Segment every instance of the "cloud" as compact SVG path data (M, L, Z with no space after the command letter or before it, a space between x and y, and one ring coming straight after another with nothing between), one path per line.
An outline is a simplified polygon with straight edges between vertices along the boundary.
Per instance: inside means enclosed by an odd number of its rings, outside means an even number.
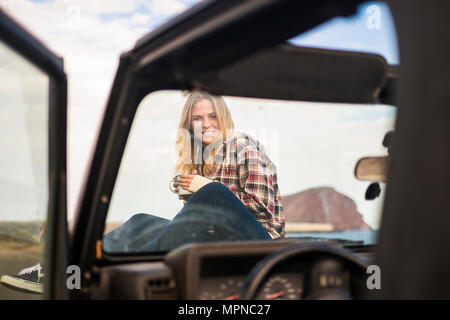
M98 15L99 14L130 13L137 10L142 1L140 0L94 0L96 1L88 0L82 0L80 1L65 1L77 5L78 5L88 12L90 14Z
M69 213L75 208L76 197L84 175L91 150L94 144L117 66L120 54L132 48L138 39L146 34L159 22L188 8L188 5L181 1L169 0L160 1L126 0L80 0L52 0L41 2L35 2L24 0L0 0L0 6L22 25L58 55L64 57L65 70L68 75L68 111L69 119L68 123L69 155L68 164L69 186Z
M165 16L165 17L181 13L182 12L188 8L188 5L179 0L153 0L147 6L149 10L153 15L158 16Z
M137 13L135 14L133 14L131 18L131 24L134 25L147 25L150 23L151 17L149 14Z

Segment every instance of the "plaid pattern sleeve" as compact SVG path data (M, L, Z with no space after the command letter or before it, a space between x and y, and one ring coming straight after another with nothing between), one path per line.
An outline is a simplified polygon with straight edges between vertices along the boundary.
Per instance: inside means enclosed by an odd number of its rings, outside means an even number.
M237 195L248 209L253 213L255 217L267 230L272 239L281 238L285 236L285 219L281 202L281 197L277 182L277 175L275 166L270 160L264 151L262 146L240 141L238 148L237 160L240 191Z

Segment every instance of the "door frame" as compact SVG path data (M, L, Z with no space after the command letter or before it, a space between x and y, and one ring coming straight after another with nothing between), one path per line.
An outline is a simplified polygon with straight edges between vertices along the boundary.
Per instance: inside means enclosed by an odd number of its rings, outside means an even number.
M68 248L67 209L66 161L67 117L67 78L63 64L63 59L54 53L10 16L0 9L0 40L46 74L49 78L48 133L48 160L48 175L49 194L45 236L45 254L43 263L45 270L44 299L63 299L68 297L68 290L66 284L66 269L69 261Z

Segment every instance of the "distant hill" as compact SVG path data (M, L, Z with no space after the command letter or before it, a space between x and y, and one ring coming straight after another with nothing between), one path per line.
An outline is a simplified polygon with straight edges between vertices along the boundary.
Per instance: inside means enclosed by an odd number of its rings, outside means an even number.
M334 230L365 229L371 229L364 221L361 214L357 211L357 207L354 201L350 198L338 192L334 188L328 187L320 187L305 190L305 191L282 197L282 204L284 208L284 213L286 217L287 223L305 223L330 224Z

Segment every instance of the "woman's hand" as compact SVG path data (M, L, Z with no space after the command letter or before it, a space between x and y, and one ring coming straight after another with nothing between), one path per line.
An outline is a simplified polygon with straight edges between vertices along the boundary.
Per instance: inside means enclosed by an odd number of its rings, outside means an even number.
M173 187L174 187L176 192L178 192L178 186L182 186L185 190L188 190L191 183L197 173L197 170L193 170L192 174L184 174L179 177L178 179L179 180L174 182ZM178 198L181 200L183 199L179 196Z
M193 170L192 174L185 174L180 176L178 180L179 184L180 185L186 190L188 190L191 183L197 173L197 170Z

